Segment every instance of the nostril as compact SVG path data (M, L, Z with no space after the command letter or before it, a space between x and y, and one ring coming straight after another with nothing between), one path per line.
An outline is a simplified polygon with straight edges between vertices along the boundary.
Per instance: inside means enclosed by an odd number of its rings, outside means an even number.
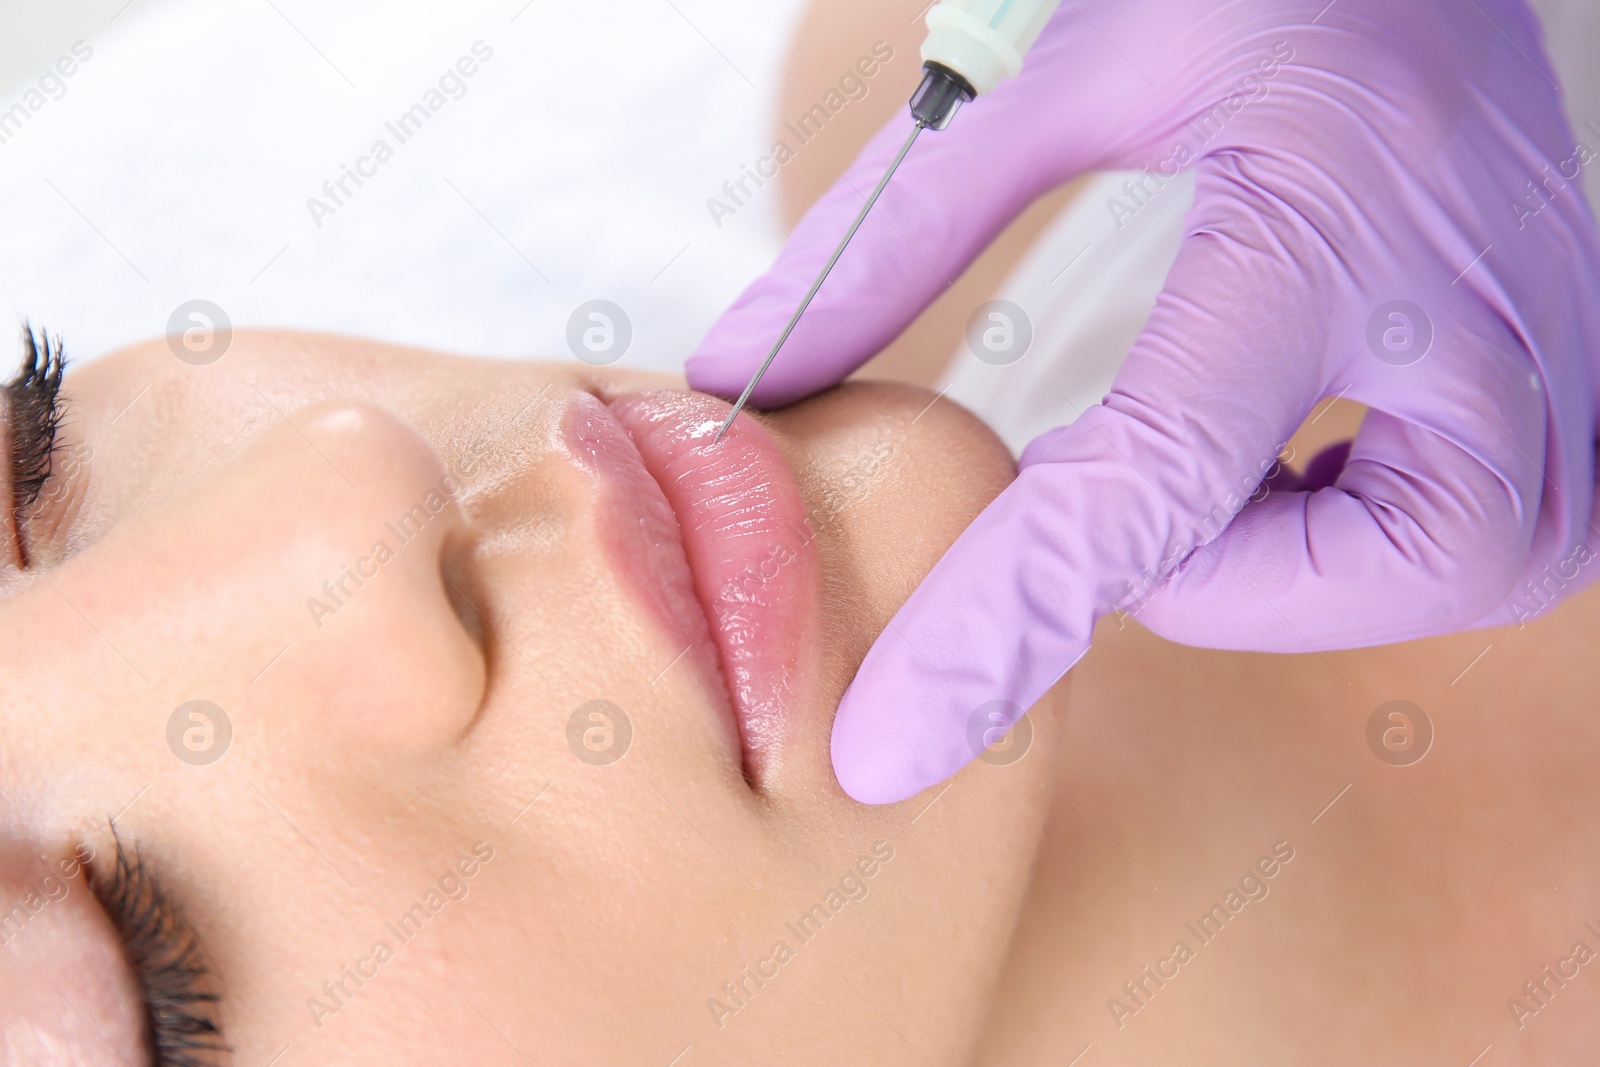
M439 566L446 597L464 630L487 660L490 648L485 638L485 630L489 623L485 607L487 590L483 587L481 570L475 565L479 539L476 532L471 526L465 526L447 536L440 555Z
M296 654L284 659L285 681L298 670L309 711L365 744L420 751L459 738L476 718L485 692L488 668L482 598L474 564L477 539L459 504L465 486L420 434L400 419L375 405L340 403L313 406L288 414L289 425L270 446L279 459L267 465L261 489L279 507L295 508L296 535L283 550L299 558L284 561L290 571L313 574Z

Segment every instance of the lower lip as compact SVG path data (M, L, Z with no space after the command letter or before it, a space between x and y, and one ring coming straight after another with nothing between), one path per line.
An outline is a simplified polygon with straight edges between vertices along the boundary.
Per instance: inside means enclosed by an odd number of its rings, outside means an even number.
M819 600L820 576L811 526L796 485L774 442L754 420L740 419L714 447L712 441L729 408L724 402L698 394L661 390L622 395L608 401L613 415L631 436L645 467L675 513L696 596L709 624L739 721L748 769L759 774L792 721Z

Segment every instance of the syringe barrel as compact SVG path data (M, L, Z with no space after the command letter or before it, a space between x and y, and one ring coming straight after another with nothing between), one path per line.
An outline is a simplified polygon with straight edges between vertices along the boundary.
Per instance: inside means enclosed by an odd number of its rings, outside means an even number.
M942 0L927 12L928 35L921 49L922 61L941 65L965 78L979 96L988 93L1003 79L1020 73L1024 58L1061 0Z

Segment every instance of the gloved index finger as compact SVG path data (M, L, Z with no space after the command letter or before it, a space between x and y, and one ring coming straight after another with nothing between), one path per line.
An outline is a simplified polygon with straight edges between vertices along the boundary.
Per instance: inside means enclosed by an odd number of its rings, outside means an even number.
M751 399L758 407L783 405L838 382L885 347L931 303L1036 196L1071 176L1034 162L1052 155L1043 142L1058 132L1033 128L1018 111L1027 102L1010 89L1023 87L1015 81L966 106L947 130L922 132L795 328ZM692 386L730 398L738 395L776 341L914 128L909 112L901 112L877 134L843 176L802 218L772 268L749 286L713 328L686 365Z

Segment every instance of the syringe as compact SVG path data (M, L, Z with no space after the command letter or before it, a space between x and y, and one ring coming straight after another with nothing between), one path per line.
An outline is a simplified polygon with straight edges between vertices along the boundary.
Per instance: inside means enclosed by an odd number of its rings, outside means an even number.
M1002 79L1020 73L1025 53L1031 48L1061 0L943 0L930 8L925 19L929 31L921 49L924 77L909 101L914 122L911 132L719 429L712 443L717 443L728 430L924 128L939 131L947 127L960 105L992 90Z

